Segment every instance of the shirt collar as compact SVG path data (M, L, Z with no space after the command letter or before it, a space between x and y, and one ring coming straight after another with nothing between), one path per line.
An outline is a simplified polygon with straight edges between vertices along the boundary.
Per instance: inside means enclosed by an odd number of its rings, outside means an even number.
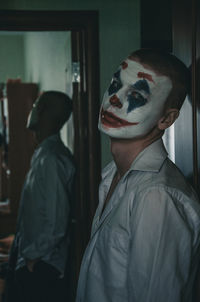
M141 152L140 153L133 162L129 170L145 171L152 172L158 172L166 158L167 158L168 154L164 146L162 139L159 139L148 146Z
M131 165L130 169L127 171L123 178L132 171L136 171L153 172L158 172L166 158L167 158L168 154L164 146L162 139L159 139L148 146L141 152L139 154L136 158ZM112 176L115 174L116 170L116 165L114 161L111 161L103 170L102 175L102 179L106 178L108 175Z

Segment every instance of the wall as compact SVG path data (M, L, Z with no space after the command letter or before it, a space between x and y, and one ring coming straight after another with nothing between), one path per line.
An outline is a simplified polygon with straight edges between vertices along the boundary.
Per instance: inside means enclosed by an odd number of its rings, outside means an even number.
M23 82L24 78L24 42L23 35L24 34L15 32L17 33L0 32L0 83L6 83L8 79L15 79L20 78ZM1 115L0 116L0 133L2 133L3 129Z
M27 82L34 82L39 83L41 91L48 90L57 90L65 92L70 91L67 93L71 94L71 84L69 87L67 84L67 70L70 70L71 66L71 46L70 39L71 37L70 32L29 32L25 34L24 44L25 48L25 77Z
M58 1L50 0L8 0L5 2L0 4L0 9L11 9L34 10L99 10L100 55L100 76L101 94L100 98L102 98L103 93L109 83L111 76L118 66L121 61L132 51L140 47L140 8L139 6L140 0L93 0L56 0ZM106 136L102 135L102 166L104 166L111 158L109 150L109 141Z

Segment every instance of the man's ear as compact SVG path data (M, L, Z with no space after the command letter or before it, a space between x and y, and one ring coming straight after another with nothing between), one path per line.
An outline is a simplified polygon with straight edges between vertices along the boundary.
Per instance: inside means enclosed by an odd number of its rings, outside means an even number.
M158 121L158 127L160 130L164 130L171 126L175 121L178 118L179 114L179 110L175 108L170 108L172 109L167 109L165 113L162 118Z

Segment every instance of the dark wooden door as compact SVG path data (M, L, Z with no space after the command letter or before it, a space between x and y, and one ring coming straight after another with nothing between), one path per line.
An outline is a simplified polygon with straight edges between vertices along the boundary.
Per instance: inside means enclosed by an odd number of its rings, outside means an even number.
M187 1L189 0L177 0L173 2L173 17L172 21L173 35L173 52L191 69L191 92L182 108L180 117L175 124L175 159L176 163L180 168L188 179L193 185L200 196L200 151L200 87L199 83L200 79L200 2L197 0ZM196 302L200 302L200 266L199 268L194 289L195 299Z
M200 84L199 86L200 79L200 0L183 0L165 1L164 7L162 1L154 0L148 3L148 0L141 0L142 5L141 8L142 22L141 26L142 46L146 47L163 49L170 52L170 51L183 61L191 69L191 90L190 94L186 99L179 117L175 123L175 162L196 190L200 198ZM195 296L196 302L200 302L200 267L196 281Z
M152 0L150 4L148 0L141 0L141 43L142 47L157 48L173 53L185 63L191 69L191 93L186 99L181 111L180 117L175 123L175 164L181 169L185 176L193 185L199 193L199 185L200 141L200 132L199 134L200 118L199 114L200 106L200 90L199 86L200 66L199 60L200 52L200 0L181 0L167 1L163 2L158 0Z
M200 148L198 143L199 142L199 103L200 105L199 96L200 98L199 89L199 74L200 38L199 34L200 32L200 21L199 0L194 0L190 1L186 0L177 0L173 2L173 17L172 21L173 35L173 53L179 57L191 70L191 92L184 104L179 118L175 124L175 161L187 178L199 193L199 170Z

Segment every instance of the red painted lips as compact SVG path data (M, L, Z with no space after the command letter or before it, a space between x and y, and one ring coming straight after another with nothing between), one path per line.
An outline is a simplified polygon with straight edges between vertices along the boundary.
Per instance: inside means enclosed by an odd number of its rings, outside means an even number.
M127 126L131 126L139 124L137 123L131 123L118 117L112 113L107 111L105 111L102 107L101 114L101 121L104 126L111 128L117 128Z

